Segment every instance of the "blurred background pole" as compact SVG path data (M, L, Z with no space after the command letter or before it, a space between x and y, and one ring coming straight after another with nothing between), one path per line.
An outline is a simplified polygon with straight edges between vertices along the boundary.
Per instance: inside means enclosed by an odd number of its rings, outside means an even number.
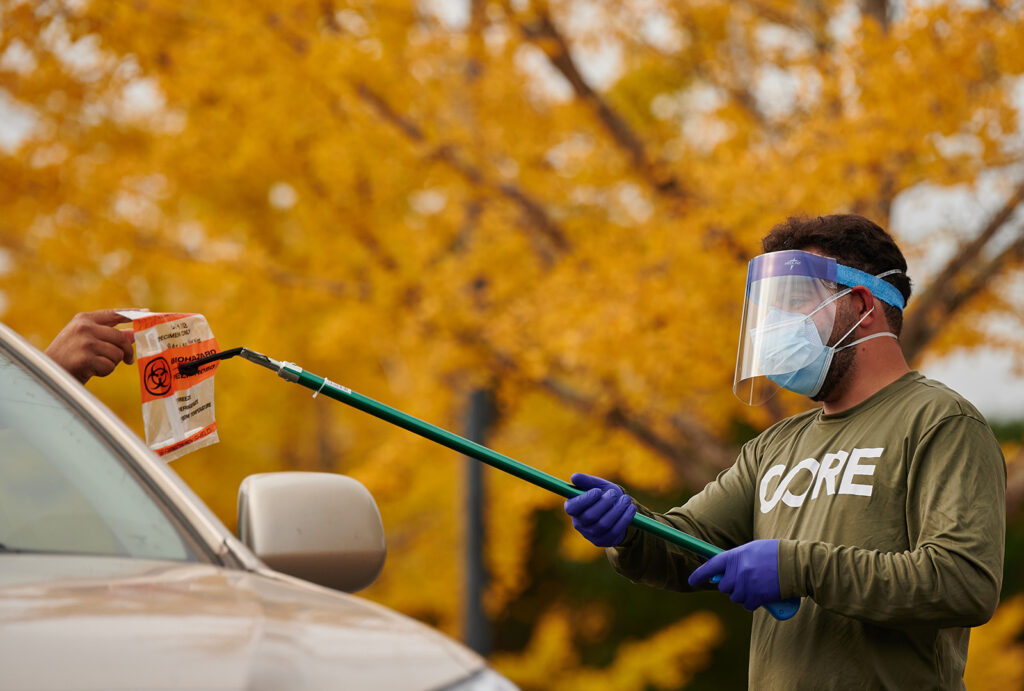
M484 509L483 464L470 457L465 457L465 499L464 588L462 608L464 643L482 656L488 657L491 646L490 624L483 607L483 600L487 579L484 557L485 532ZM472 87L481 78L485 59L483 33L486 22L486 0L469 0L470 20L468 30L470 41L470 53L464 69L464 79L468 88L463 91L457 107L465 119L468 131L478 133L483 130L477 116L477 103L471 96L477 91ZM486 446L488 431L495 421L496 409L492 392L487 389L475 389L469 398L466 425L466 435L469 440ZM469 236L476 228L482 208L480 200L474 198L467 206L465 219L459 234L459 247L465 246ZM473 284L473 292L478 295L486 283L478 281ZM477 133L477 145L484 144Z
M464 588L462 605L464 642L483 657L490 653L490 624L483 609L483 597L486 586L487 576L484 559L485 530L484 511L483 464L472 458L464 457L465 477L465 497ZM488 390L479 389L470 394L466 420L466 437L472 441L486 445L487 430L493 425L497 413L492 393Z

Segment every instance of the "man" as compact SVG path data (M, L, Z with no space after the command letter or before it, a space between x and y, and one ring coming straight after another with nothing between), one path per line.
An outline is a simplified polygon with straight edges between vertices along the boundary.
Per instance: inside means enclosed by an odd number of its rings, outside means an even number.
M1005 462L993 434L977 410L956 393L908 368L898 341L904 305L911 292L904 258L889 234L869 220L851 215L787 220L762 240L765 253L750 262L734 389L747 404L763 401L769 387L781 386L821 402L822 406L780 421L743 446L736 463L682 506L659 515L633 503L620 487L599 478L575 473L573 483L587 492L564 503L576 529L594 544L605 547L615 569L632 580L667 589L692 590L719 576L717 588L754 613L749 666L749 686L759 689L962 689L970 628L988 621L997 604L1003 569ZM628 524L636 510L727 550L706 562ZM793 619L778 621L759 606L788 598L803 598Z
M131 365L134 358L133 349L134 335L132 331L116 329L114 325L131 322L128 318L111 309L77 314L58 334L44 352L84 385L92 376L108 376L121 361Z

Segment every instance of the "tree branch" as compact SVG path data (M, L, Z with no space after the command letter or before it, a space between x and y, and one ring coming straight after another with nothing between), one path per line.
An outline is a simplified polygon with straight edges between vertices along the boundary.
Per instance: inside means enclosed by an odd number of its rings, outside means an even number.
M455 147L448 145L437 146L429 157L444 163L457 172L471 184L487 189L503 197L518 206L529 223L529 228L535 232L531 234L534 248L546 264L553 263L554 259L570 251L570 244L563 230L548 215L541 204L537 202L515 185L508 183L500 183L489 180L480 169L463 160ZM364 83L355 83L356 93L386 121L392 124L410 140L421 144L426 142L426 136L416 124L399 114L379 95Z
M442 144L428 157L443 162L455 170L471 184L485 188L513 202L522 210L527 222L526 227L534 249L545 264L550 265L560 255L567 253L570 247L566 234L548 215L542 206L519 188L511 183L497 183L487 179L481 170L463 160L454 146ZM418 144L428 144L427 137L417 124L397 111L380 95L362 81L354 80L352 85L359 97L377 113L382 119L396 128L408 139ZM302 54L307 51L307 42L299 35L285 27L277 15L272 14L267 17L267 24L295 53ZM331 2L323 2L320 7L322 16L333 16ZM338 33L340 29L332 18L323 24L331 33Z
M568 81L577 97L594 111L595 115L618 146L625 152L632 166L653 189L677 203L691 201L692 195L662 163L653 161L648 154L642 141L618 114L584 79L571 55L566 41L554 25L545 7L535 8L535 17L529 21L516 20L510 8L505 8L510 17L518 26L523 36L542 50L550 62Z
M1024 249L1024 229L1018 229L1019 237L995 257L981 266L976 266L982 251L1011 218L1024 200L1024 181L1017 187L1001 208L990 220L977 236L960 247L917 299L917 306L907 315L901 337L904 353L909 361L915 360L940 329L942 323L968 300L982 290L998 273L1006 262L1015 257L1019 257Z
M471 346L483 349L496 368L539 390L546 392L570 408L597 421L607 427L624 431L645 447L668 462L687 487L698 491L723 468L734 462L737 451L713 437L698 423L683 413L677 413L671 420L673 427L681 433L682 439L670 439L655 430L649 423L622 404L601 405L551 375L536 379L526 376L512 358L492 347L476 335L464 333L457 338Z

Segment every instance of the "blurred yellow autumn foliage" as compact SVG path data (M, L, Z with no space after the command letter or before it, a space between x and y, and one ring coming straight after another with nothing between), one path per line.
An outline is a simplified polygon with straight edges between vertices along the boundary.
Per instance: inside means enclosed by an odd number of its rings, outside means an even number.
M604 669L582 668L573 653L573 616L563 610L551 610L542 615L530 644L519 654L496 654L491 662L514 678L524 690L583 691L595 688L611 688L620 691L642 691L646 689L671 689L684 687L695 673L707 665L710 650L722 639L722 627L718 619L710 612L697 612L643 640L623 643L614 664Z
M965 680L968 689L1024 689L1024 645L1021 641L1021 632L1024 628L1024 596L1019 595L1003 604L989 623L972 631Z
M732 462L741 438L807 402L782 396L769 408L745 408L730 393L745 267L766 229L789 214L865 213L895 233L919 274L902 339L911 359L992 343L1024 357L1024 345L993 326L1022 321L1020 286L1024 236L1012 219L1024 196L1020 107L1024 33L1020 3L862 1L468 0L459 3L352 0L252 0L246 3L155 0L0 1L0 285L6 322L42 348L75 312L109 306L202 312L224 348L240 345L286 359L435 424L461 432L469 392L490 389L500 410L487 445L562 478L579 469L611 478L667 508ZM219 369L217 403L222 442L175 462L174 467L230 525L238 483L248 474L287 467L348 472L368 485L380 504L391 544L385 574L365 595L459 634L463 465L452 453L234 362ZM725 638L716 617L667 598L657 621L636 615L642 635L625 625L630 601L553 577L603 579L603 556L566 531L559 498L490 471L487 480L487 608L495 629L495 663L526 688L673 688L693 680ZM990 626L974 633L970 688L1007 688L1019 656L1019 599L1009 599ZM916 193L967 190L998 199L966 224L898 208ZM135 371L125 367L89 388L141 432ZM1011 465L1011 493L1022 494L1020 463ZM585 621L574 614L585 603L598 611ZM745 662L724 664L742 679Z

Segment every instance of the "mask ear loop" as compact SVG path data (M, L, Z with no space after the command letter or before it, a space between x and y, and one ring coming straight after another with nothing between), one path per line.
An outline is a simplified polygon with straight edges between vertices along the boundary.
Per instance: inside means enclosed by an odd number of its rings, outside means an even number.
M869 311L842 336L836 343L837 346L840 343L876 309L873 304ZM813 314L828 304L851 292L852 288L848 287L825 302L809 314ZM870 339L888 335L898 339L897 335L887 332L872 335L856 341L843 347L843 349ZM901 270L897 269L893 269L875 275L875 277L880 279L893 274L900 274L905 273ZM872 297L874 301L874 295L872 292Z
M899 340L898 338L893 332L882 332L873 334L857 340L849 344L835 349L837 351L852 347L863 342L873 339L883 337L888 337Z
M875 308L872 304L871 309L864 315L832 346L836 351L847 348L851 346L879 335L885 335L883 334L875 334L853 342L845 346L837 347L847 337L872 313Z
M816 308L806 315L808 319L819 311L852 291L852 288L847 287L824 301Z
M890 332L874 334L858 340L841 347L836 347L848 336L874 311L875 308L873 304L869 311L857 322L832 346L836 351L847 348L865 341L880 337L887 336L898 339L896 335ZM834 302L853 291L851 287L847 287L825 301L806 316L805 319L809 319L814 314L833 302ZM897 269L891 269L874 276L880 279L889 275L905 273L901 270ZM874 300L874 295L872 292L872 297Z
M862 323L875 309L873 304L871 309L840 338L833 347L836 352L875 338L884 337L890 337L898 340L898 336L891 332L885 332L872 334L841 347L836 347L840 343ZM888 275L899 273L903 273L901 270L895 269L876 275L876 278L881 278ZM853 290L848 288L844 293ZM871 298L875 299L873 293Z
M847 287L843 290L838 292L824 301L808 314L804 316L804 321L809 321L813 324L812 319L813 315L852 291L852 288ZM813 327L818 331L819 337L823 343L827 341L827 335L822 334L816 325ZM845 338L849 333L849 332L842 337ZM841 338L837 343L842 341ZM855 324L853 328L857 328Z

